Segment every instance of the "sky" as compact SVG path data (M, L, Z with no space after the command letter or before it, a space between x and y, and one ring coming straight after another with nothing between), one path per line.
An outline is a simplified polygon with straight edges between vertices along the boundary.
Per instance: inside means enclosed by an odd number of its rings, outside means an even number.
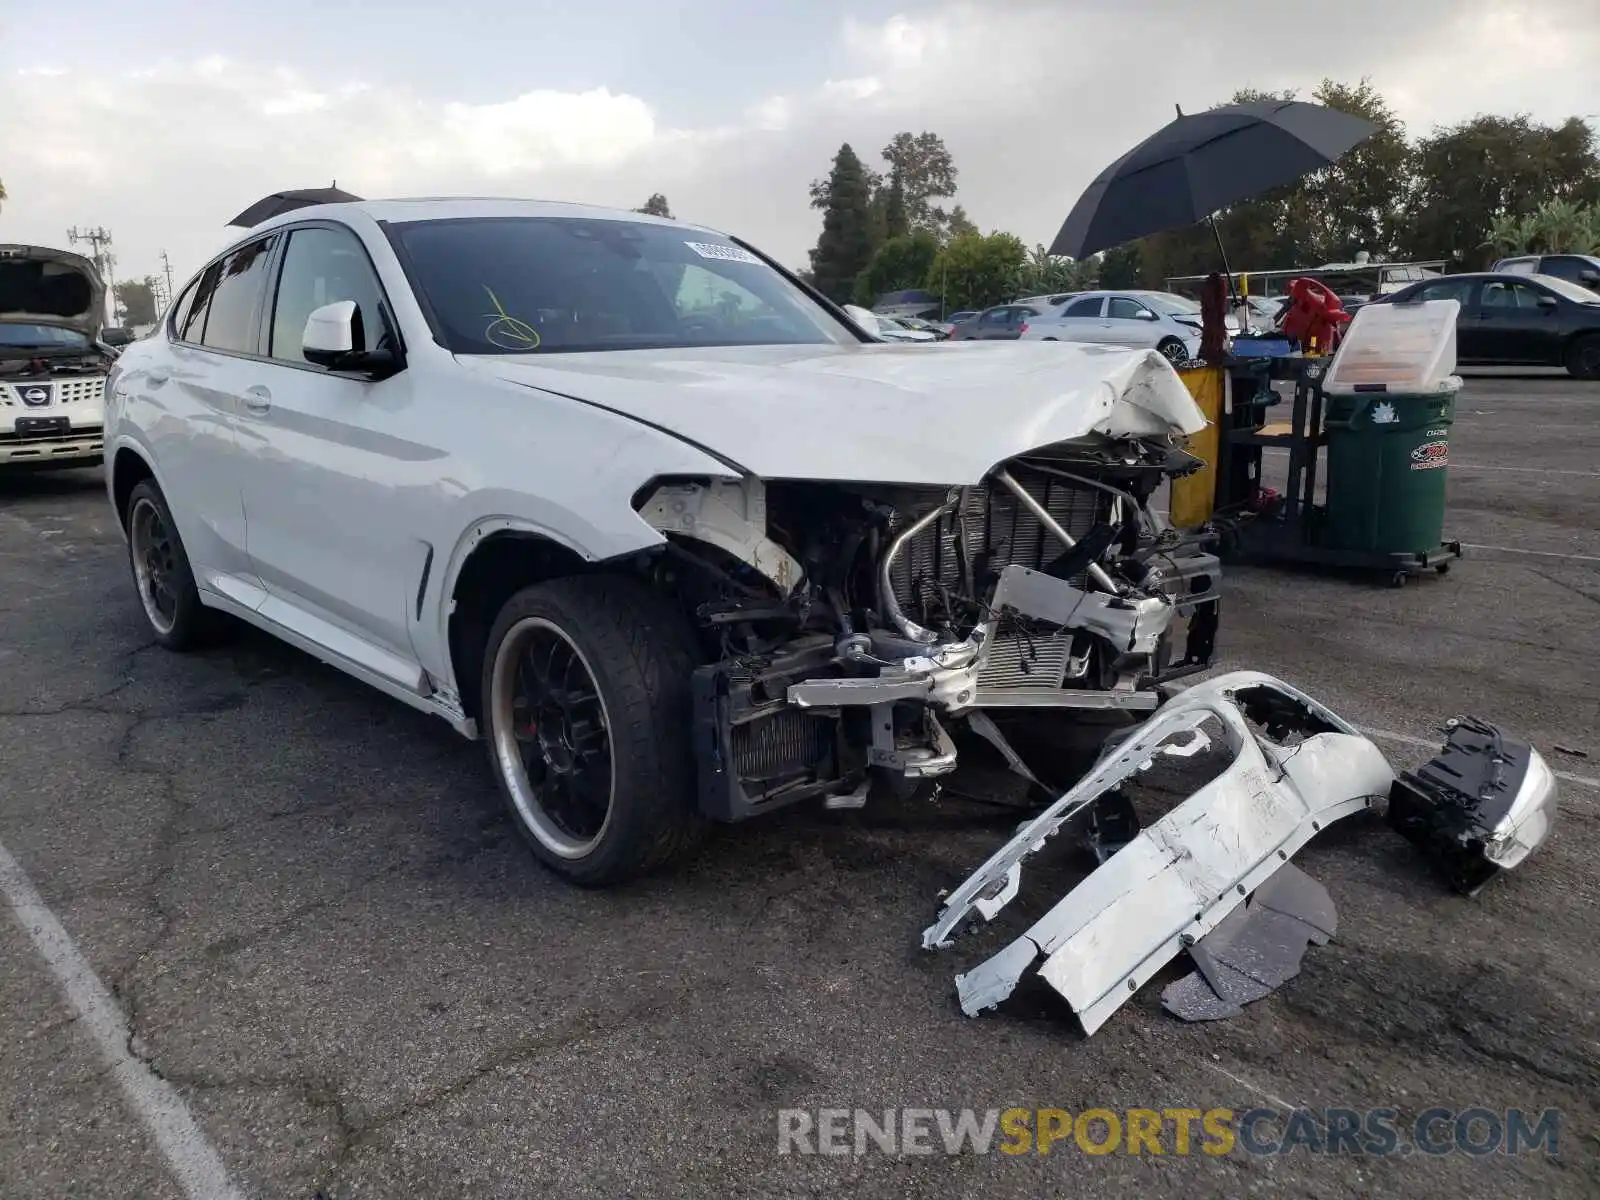
M10 197L0 208L0 241L66 246L68 228L110 230L118 279L158 272L166 250L178 285L237 232L224 223L268 192L332 183L363 196L492 195L579 201L633 208L662 191L679 217L745 237L799 268L821 225L806 192L845 141L871 164L897 130L940 133L959 168L957 199L983 231L1006 229L1030 244L1047 242L1093 175L1175 115L1222 101L1239 87L1312 90L1324 76L1351 83L1370 78L1415 136L1481 112L1600 118L1600 0L1347 0L1328 6L1205 5L1189 0L742 0L519 0L515 3L315 0L39 4L0 0L0 177Z

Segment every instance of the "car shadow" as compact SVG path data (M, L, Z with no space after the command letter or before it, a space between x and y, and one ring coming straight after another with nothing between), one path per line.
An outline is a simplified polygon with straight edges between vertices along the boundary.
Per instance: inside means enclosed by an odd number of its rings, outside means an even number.
M103 492L106 486L103 468L91 467L82 469L63 469L45 470L33 468L0 471L0 503L18 499L57 498L78 496L93 492Z

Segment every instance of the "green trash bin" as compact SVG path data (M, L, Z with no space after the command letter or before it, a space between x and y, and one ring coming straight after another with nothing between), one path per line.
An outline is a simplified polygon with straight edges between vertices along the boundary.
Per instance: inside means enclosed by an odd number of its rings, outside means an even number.
M1448 444L1461 379L1453 376L1442 380L1435 390L1422 393L1363 390L1325 394L1325 426L1327 433L1326 503L1319 540L1330 549L1380 554L1425 556L1439 550L1443 540Z

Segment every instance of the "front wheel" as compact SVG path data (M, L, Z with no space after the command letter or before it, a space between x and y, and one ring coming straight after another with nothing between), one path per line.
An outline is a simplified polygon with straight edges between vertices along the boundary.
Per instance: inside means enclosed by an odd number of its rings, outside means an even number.
M598 576L563 579L523 589L506 602L488 637L482 681L482 711L489 757L510 817L537 857L571 881L588 886L614 885L655 870L688 846L702 824L693 804L694 770L691 742L691 676L696 659L693 635L683 617L640 584L624 578Z
M1575 339L1568 348L1566 359L1566 369L1572 377L1584 380L1600 379L1600 335L1590 334Z
M1188 360L1188 352L1183 342L1174 338L1168 338L1160 342L1155 348L1175 366Z

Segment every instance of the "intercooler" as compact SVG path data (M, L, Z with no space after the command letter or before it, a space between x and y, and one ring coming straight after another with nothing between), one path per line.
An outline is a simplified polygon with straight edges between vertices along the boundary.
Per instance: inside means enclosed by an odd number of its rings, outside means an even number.
M1010 490L995 484L969 489L958 509L916 535L902 550L891 570L891 584L901 609L924 625L947 624L953 599L987 592L1005 566L1015 563L1040 571L1068 550ZM1031 690L1061 687L1070 667L1072 640L1071 634L1033 634L1004 627L996 631L979 686L984 690ZM1014 478L1076 541L1109 516L1110 494L1055 477L1014 469ZM899 519L908 524L944 498L932 492L916 511ZM1071 581L1084 587L1082 574ZM963 540L968 561L963 564Z
M1005 566L1015 563L1038 570L1053 562L1068 549L1009 490L998 484L969 488L960 508L916 535L901 551L890 573L895 597L904 611L915 619L944 612L947 598L971 594L974 583L980 592L989 588ZM1018 481L1074 539L1079 539L1109 514L1111 495L1057 478L1019 470L1013 472ZM897 518L897 524L907 524L942 500L944 493L931 493L917 511ZM961 531L971 562L963 569Z

